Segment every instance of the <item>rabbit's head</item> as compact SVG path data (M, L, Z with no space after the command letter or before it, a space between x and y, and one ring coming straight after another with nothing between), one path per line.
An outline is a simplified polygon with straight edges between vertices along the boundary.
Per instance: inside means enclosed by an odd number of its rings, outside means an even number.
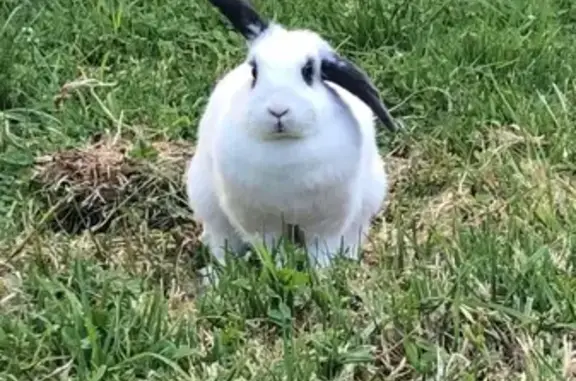
M318 121L322 113L334 109L333 104L338 101L334 94L323 81L330 81L344 88L367 104L389 129L394 130L396 126L370 80L358 67L338 55L327 42L316 33L308 30L288 30L279 24L271 23L261 17L246 0L210 0L230 21L236 30L245 37L250 47L245 64L248 79L247 83L249 95L242 100L245 104L243 116L245 126L262 139L298 138L314 134L321 127Z

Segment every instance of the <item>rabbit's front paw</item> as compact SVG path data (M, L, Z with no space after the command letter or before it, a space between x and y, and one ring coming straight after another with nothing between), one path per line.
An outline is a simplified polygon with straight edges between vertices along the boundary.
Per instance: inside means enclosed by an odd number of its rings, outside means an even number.
M315 268L320 269L328 267L332 264L336 257L341 256L348 259L355 260L359 260L361 247L362 239L355 234L350 233L343 236L336 236L324 238L318 238L308 241L306 245L308 255L311 265Z
M310 263L313 268L322 269L331 265L334 259L341 251L341 246L342 239L338 237L330 237L328 238L317 238L308 240L306 247Z
M202 233L200 237L201 242L208 247L211 255L217 263L217 265L224 266L225 264L225 255L227 251L235 255L239 254L245 250L245 244L238 234L233 230L231 226L227 226L225 230L218 230L205 225ZM200 269L200 274L202 277L202 286L215 285L218 283L218 277L213 264L209 261L204 268Z

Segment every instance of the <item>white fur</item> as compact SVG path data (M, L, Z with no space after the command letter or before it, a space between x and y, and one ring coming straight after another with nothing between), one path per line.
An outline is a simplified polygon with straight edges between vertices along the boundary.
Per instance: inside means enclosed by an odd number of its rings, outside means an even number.
M387 193L387 179L375 140L374 116L370 108L348 91L330 82L331 90L316 79L312 88L302 79L301 68L309 57L313 57L315 64L319 65L319 52L330 47L316 33L300 30L290 31L273 24L265 33L252 43L247 60L225 75L215 86L199 124L197 150L189 165L186 176L187 192L196 220L203 224L202 239L218 261L223 262L225 242L232 251L239 251L245 243L265 243L269 247L281 237L283 223L297 225L304 231L309 254L319 267L327 266L340 249L342 240L349 257L357 258L371 219L379 210ZM283 135L274 132L275 118L268 113L267 107L278 109L290 108L284 119L285 131ZM258 63L258 76L255 87L251 89L251 58Z

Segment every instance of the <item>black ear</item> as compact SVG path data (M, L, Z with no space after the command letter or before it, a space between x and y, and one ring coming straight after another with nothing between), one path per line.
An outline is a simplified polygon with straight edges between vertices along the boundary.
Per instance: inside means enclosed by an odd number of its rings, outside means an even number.
M219 9L219 10L231 23L236 31L249 41L252 41L268 28L268 21L261 17L247 0L209 0L212 5Z
M378 92L371 80L362 70L351 62L343 58L332 52L322 59L321 68L323 79L336 83L350 92L366 103L389 130L396 131L398 128L392 117L386 107L381 100Z

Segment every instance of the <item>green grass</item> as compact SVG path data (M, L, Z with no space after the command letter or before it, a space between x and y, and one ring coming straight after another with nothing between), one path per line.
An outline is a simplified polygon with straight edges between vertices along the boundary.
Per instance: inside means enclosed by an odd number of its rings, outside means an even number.
M393 188L386 210L376 224L363 264L339 263L330 274L317 274L289 263L282 269L274 268L265 254L261 267L242 260L231 261L218 286L202 296L195 295L192 260L177 254L171 234L148 228L136 219L100 233L71 236L46 230L39 222L47 209L27 185L35 156L84 144L94 132L127 130L144 142L156 138L194 139L197 122L215 80L242 59L244 44L239 36L227 30L218 14L203 0L134 1L4 0L0 5L0 212L3 217L0 225L0 380L561 380L576 369L570 355L576 327L576 79L576 2L568 0L433 0L255 1L261 11L288 26L312 28L365 68L411 133L394 137L384 130L380 135L382 153L387 157ZM85 75L100 86L79 88L56 109L54 101L62 86ZM288 259L300 253L286 249Z

